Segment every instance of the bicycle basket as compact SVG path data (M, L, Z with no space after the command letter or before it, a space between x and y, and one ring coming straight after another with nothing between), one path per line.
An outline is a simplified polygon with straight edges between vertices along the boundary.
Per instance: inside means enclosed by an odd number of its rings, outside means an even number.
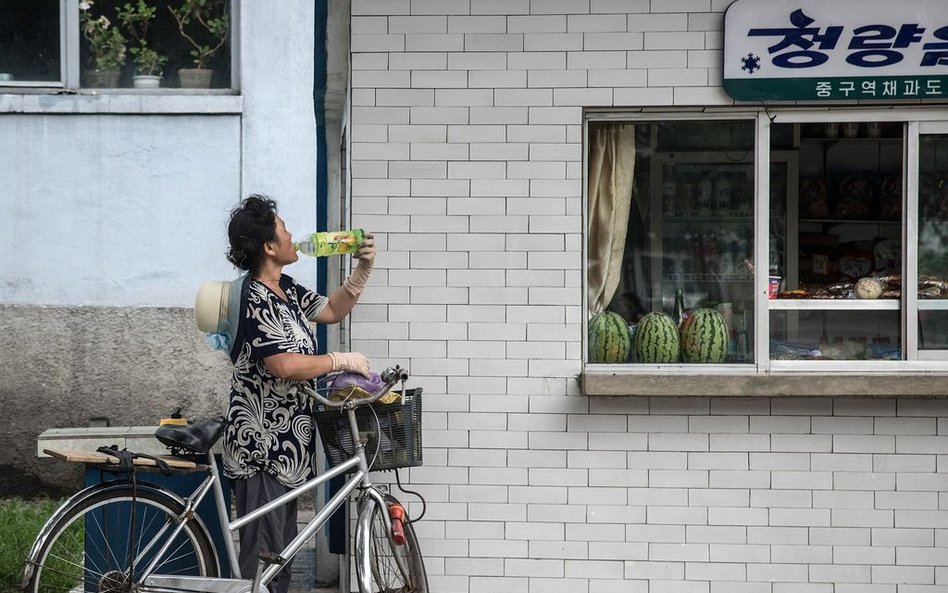
M422 388L406 389L402 401L390 404L374 404L370 406L362 406L356 409L356 419L360 431L369 433L366 449L366 456L372 471L388 470L422 465ZM354 453L355 449L347 414L339 409L329 408L317 402L314 417L329 465L334 466L350 458Z

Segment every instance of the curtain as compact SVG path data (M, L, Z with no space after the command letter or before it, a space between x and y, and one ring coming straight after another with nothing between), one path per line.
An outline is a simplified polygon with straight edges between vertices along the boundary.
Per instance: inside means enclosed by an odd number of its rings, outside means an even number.
M633 124L602 123L590 125L588 158L589 168L587 193L588 201L588 256L587 261L589 314L593 315L602 311L610 304L620 280L631 204L635 154L635 128Z

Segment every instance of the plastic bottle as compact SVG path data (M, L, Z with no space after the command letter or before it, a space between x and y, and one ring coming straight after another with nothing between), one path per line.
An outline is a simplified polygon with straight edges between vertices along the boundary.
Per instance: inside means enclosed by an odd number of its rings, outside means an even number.
M717 236L713 233L710 237L704 236L703 250L704 266L704 273L720 274L720 248Z
M305 255L316 257L353 253L358 250L364 240L364 229L352 229L345 231L333 231L312 233L303 240L293 243L297 250Z
M675 301L672 318L676 325L680 327L685 319L685 312L683 300L683 291L677 288L675 296Z
M719 273L725 276L729 276L735 274L735 266L734 253L736 246L736 239L732 240L729 234L725 234L722 238L719 269Z
M691 273L703 273L705 270L703 252L703 235L692 235L688 245L689 256L691 261Z
M703 173L700 178L698 185L698 216L711 216L714 204L713 187L713 183L708 173Z
M769 242L769 271L772 276L780 274L780 253L777 238L775 237L770 237Z
M663 198L666 214L673 215L683 207L678 203L677 196L677 186L674 177L674 167L666 164L663 168L663 177L662 188Z
M713 186L714 200L714 208L719 215L727 215L732 207L732 188L730 175L721 172L716 178Z

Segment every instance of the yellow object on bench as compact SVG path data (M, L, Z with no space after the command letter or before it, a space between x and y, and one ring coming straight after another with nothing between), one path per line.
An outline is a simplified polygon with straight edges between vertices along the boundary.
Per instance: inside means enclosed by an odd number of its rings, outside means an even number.
M181 417L170 417L166 418L161 418L159 424L160 425L187 425L189 421L185 418Z

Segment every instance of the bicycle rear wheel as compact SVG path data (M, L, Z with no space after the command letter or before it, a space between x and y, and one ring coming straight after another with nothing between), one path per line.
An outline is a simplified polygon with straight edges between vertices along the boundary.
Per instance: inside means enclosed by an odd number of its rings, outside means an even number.
M357 533L357 555L366 554L364 559L356 558L356 564L360 589L364 589L362 584L371 581L371 588L360 593L428 593L428 584L423 559L412 524L407 521L402 522L406 541L402 545L395 544L388 530L387 514L388 510L370 498L363 509L364 516L360 518ZM367 579L363 574L367 563L372 579ZM386 503L398 501L389 495L385 495ZM400 567L399 563L407 570L406 575Z
M44 541L35 547L27 561L26 574L30 575L25 587L26 593L64 593L72 591L103 593L132 593L137 587L142 572L154 559L174 527L173 522L185 510L179 501L161 491L140 485L135 490L130 483L119 483L93 489L88 495L76 498L72 504L60 510L40 536ZM174 575L218 576L219 571L216 554L203 524L192 516L158 563L155 573Z

